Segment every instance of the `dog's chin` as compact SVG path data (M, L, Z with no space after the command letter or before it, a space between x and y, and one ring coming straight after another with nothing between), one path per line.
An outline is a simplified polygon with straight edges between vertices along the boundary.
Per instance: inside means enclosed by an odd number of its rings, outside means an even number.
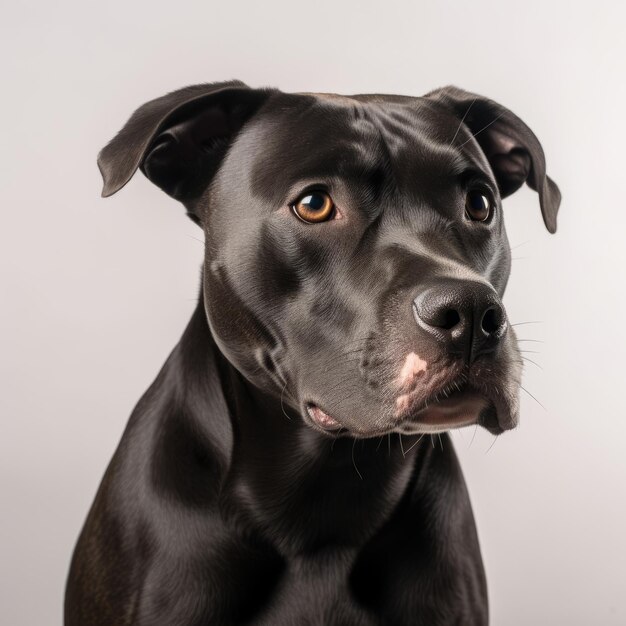
M306 421L315 429L331 436L349 436L359 438L369 438L394 433L405 435L435 434L474 425L479 425L495 435L500 434L516 425L516 416L500 415L495 403L477 390L464 388L439 399L433 399L405 412L402 416L387 426L371 428L347 427L337 417L326 412L318 405L311 402L305 404Z

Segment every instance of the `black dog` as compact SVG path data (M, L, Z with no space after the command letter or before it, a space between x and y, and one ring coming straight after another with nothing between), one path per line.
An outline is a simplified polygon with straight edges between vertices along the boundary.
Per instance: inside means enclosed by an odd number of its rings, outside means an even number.
M286 94L274 89L252 89L235 81L187 87L142 105L98 157L107 197L129 182L136 169L185 206L190 217L205 230L206 249L200 302L178 346L137 406L100 487L73 556L66 594L66 624L198 625L211 624L323 625L382 624L486 624L488 619L486 582L469 498L447 430L476 422L496 434L517 425L521 359L501 301L511 267L500 201L526 182L538 193L545 224L554 233L561 194L546 174L543 150L533 132L510 111L488 99L448 86L420 98L385 95Z

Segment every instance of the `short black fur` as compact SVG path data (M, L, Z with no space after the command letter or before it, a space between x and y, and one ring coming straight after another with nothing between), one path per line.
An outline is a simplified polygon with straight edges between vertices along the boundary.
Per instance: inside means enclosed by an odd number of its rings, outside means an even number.
M511 112L493 101L448 86L420 98L384 95L287 94L274 89L251 89L238 81L190 86L143 105L99 155L105 197L118 191L138 170L182 204L205 232L206 250L199 303L177 347L134 411L103 480L76 547L67 584L64 623L74 625L322 624L326 625L487 624L487 588L471 506L457 458L444 426L429 423L437 406L477 406L474 421L496 434L516 426L521 359L501 302L511 263L499 199L526 182L539 193L545 225L554 233L560 194L546 174L543 150L531 130ZM289 204L312 185L329 193L338 207L337 219L314 225L297 220ZM485 223L469 220L463 206L470 187L490 196L495 210Z

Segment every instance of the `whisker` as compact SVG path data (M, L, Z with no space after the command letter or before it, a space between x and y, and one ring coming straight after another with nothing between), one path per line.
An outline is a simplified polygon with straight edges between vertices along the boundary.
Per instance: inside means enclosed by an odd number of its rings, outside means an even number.
M524 387L521 385L520 384L520 388L524 391L536 402L545 410L547 411L546 407L534 396Z
M490 451L495 444L499 437L500 436L496 435L494 436L494 440L485 453L485 455Z
M422 433L416 441L407 449L406 453L408 454L421 440L424 436L425 433Z
M356 439L353 439L352 454L352 462L357 474L362 481L363 479L363 478L356 465L356 464L354 456L354 450L356 442Z
M527 240L523 242L519 244L518 244L511 248L511 252L512 251L524 245L528 244L531 240Z
M282 389L280 397L280 404L282 413L287 417L287 419L291 421L291 417L287 414L284 408L283 401L283 395L287 385L287 384L286 380L285 383Z
M505 112L503 111L490 122L478 131L472 135L473 136L458 147L460 148L462 147L493 124L504 115Z
M454 143L463 124L470 110L476 101L477 98L474 98L468 107L459 123L459 124L453 137L449 145L450 148Z
M471 448L472 445L477 432L478 426L478 424L476 424L471 440L469 445L468 449Z
M188 234L186 234L186 236L204 245L205 243L205 241L193 236L194 235Z
M531 359L526 357L522 357L524 360L533 364L539 368L539 369L543 370L544 368L536 362Z

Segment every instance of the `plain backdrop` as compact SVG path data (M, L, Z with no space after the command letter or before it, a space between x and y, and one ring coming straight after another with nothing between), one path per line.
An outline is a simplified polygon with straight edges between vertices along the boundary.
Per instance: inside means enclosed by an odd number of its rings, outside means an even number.
M536 195L527 188L505 201L506 224L515 260L505 300L509 315L526 341L526 365L520 427L496 440L486 432L460 431L453 435L472 498L488 576L493 625L614 625L626 623L625 380L625 294L624 110L626 81L623 3L589 2L327 2L188 3L184 2L18 2L3 7L0 43L2 71L0 264L2 295L0 310L1 407L0 623L12 626L60 625L65 579L73 546L104 471L132 409L176 343L194 307L203 250L201 231L184 216L184 209L139 175L115 197L103 200L95 156L141 103L188 84L238 78L252 86L276 86L285 91L375 92L417 95L449 83L496 99L523 118L543 143L549 172L564 193L557 235L549 235L542 224Z

